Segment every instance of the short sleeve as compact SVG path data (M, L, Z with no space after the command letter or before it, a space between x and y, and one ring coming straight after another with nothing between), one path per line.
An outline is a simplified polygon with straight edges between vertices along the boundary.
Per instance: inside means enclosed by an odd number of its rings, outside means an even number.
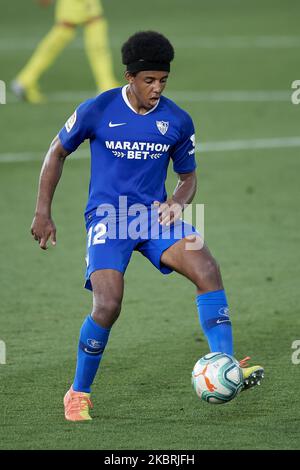
M89 99L78 107L72 115L67 121L64 126L60 131L58 135L61 142L64 148L69 152L74 152L83 141L92 137L93 131L93 107L94 99Z
M196 169L195 150L195 131L194 127L193 122L189 115L186 115L184 120L183 120L181 129L182 133L181 139L178 142L173 148L171 153L171 157L173 161L173 168L176 173L187 173L192 172Z

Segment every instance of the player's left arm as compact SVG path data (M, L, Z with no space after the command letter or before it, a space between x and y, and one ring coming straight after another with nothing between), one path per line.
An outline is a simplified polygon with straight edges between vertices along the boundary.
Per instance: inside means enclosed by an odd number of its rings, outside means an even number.
M195 170L189 173L178 174L178 182L171 198L167 199L164 203L160 203L157 201L153 202L158 208L159 220L162 225L169 225L179 219L185 206L191 203L196 193L197 187L197 179L196 172Z

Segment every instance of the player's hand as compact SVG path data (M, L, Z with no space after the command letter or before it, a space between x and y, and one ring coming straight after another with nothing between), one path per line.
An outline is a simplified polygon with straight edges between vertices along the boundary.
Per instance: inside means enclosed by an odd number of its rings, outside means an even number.
M158 216L159 214L158 220L161 225L165 225L168 226L173 223L181 217L183 208L180 203L178 203L171 198L166 201L162 203L158 201L154 201L154 206L157 207L158 211Z
M38 241L39 245L41 249L46 250L47 248L47 243L50 237L52 246L56 246L56 228L54 223L51 217L40 215L35 215L31 227L31 233L36 241Z

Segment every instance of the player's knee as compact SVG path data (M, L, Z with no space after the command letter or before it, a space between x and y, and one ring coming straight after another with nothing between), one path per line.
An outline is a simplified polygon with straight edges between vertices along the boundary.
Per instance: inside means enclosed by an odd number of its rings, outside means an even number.
M60 21L56 23L56 26L61 27L75 31L77 27L77 25L76 24L65 21Z
M94 299L93 309L92 316L95 322L99 324L104 327L110 327L117 319L120 313L121 309L121 302L119 299L112 297L106 298L102 297L101 299Z
M99 22L103 21L104 19L105 18L101 15L96 15L98 16L95 16L87 20L84 24L84 25L88 25L92 23Z

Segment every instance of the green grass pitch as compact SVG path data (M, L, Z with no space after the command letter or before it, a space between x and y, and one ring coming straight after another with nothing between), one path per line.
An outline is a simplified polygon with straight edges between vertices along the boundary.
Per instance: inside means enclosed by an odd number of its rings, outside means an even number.
M16 102L8 92L8 104L0 106L0 208L1 212L0 251L1 266L0 339L7 344L7 364L0 364L0 449L300 449L300 366L292 363L292 342L300 338L299 280L300 276L299 249L299 137L300 106L292 105L290 98L292 80L300 79L299 62L299 22L300 6L298 1L256 0L249 3L235 0L152 0L151 4L137 0L103 1L109 23L114 62L119 81L123 80L119 49L123 41L136 30L156 29L170 37L176 48L176 56L166 95L179 97L178 103L192 115L197 131L197 142L206 146L206 151L197 153L199 186L195 201L205 203L205 236L209 247L220 263L230 305L237 358L252 355L253 362L264 365L266 377L261 387L244 393L227 405L211 406L198 400L191 386L190 377L193 364L209 350L198 324L193 285L178 275L162 276L140 255L134 254L125 277L125 294L121 316L114 328L93 388L94 420L88 424L74 424L64 421L62 399L73 378L79 328L91 305L91 295L83 289L85 237L82 213L86 202L89 172L88 158L68 159L55 197L53 215L58 231L57 246L43 253L32 240L29 231L33 214L39 173L43 156L51 140L83 97L94 92L94 85L79 35L74 44L69 46L41 81L42 88L49 96L48 106L34 106ZM1 21L0 38L0 79L9 83L52 24L52 9L45 11L29 1L7 2L0 0ZM176 177L169 168L168 191L175 187ZM226 151L223 141L234 141L239 149ZM221 142L218 150L211 149L214 142Z

